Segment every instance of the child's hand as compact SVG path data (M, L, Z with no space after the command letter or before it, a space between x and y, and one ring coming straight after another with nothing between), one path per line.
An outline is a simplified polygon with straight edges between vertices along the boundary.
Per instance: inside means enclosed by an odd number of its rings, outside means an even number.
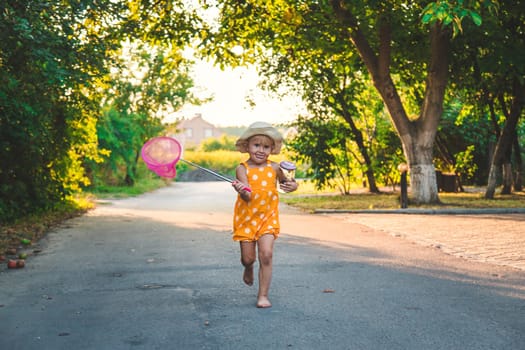
M297 183L294 178L293 180L280 183L280 189L286 193L295 191L298 187L298 183Z
M232 183L232 187L240 194L246 194L251 192L251 191L250 187L243 183L237 180L234 180Z

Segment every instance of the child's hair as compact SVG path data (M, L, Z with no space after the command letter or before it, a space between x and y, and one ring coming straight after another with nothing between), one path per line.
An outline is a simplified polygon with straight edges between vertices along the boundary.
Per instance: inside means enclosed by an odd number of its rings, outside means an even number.
M236 149L242 153L248 153L248 141L252 136L259 135L264 135L268 137L274 141L274 146L272 150L271 154L279 154L283 143L283 138L279 131L270 124L265 122L255 122L249 126L236 142Z

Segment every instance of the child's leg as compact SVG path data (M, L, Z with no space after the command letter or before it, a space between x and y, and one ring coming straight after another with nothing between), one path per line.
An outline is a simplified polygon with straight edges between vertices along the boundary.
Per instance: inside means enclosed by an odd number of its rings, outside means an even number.
M265 234L257 241L258 247L259 269L259 290L258 294L257 307L262 308L266 308L271 307L271 303L269 299L268 300L268 295L272 277L272 270L273 248L275 237L271 234Z
M243 274L243 281L249 286L253 285L254 279L253 267L256 257L256 242L250 242L246 241L244 242L240 242L241 258L241 263L245 268Z

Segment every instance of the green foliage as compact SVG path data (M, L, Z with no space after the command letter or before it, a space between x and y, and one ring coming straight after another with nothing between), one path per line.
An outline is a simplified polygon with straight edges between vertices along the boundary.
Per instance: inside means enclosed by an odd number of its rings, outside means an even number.
M513 145L515 134L519 135L520 119L523 115L523 105L525 86L525 61L521 58L525 57L525 43L523 33L523 24L525 20L525 2L521 1L499 2L497 16L484 16L483 27L472 29L469 36L463 36L455 43L459 49L455 50L454 58L455 62L452 72L456 94L469 110L463 114L468 116L468 121L471 129L465 128L466 135L479 131L479 142L469 142L475 145L474 160L479 169L473 180L479 184L490 183L486 197L493 197L497 181L496 177L501 171L502 163L511 164L512 158L513 172L519 176L523 173L523 151ZM511 191L511 176L504 176L503 190ZM516 145L524 145L521 141ZM485 126L484 130L479 126Z
M455 156L455 167L454 172L458 174L464 175L467 180L473 177L477 170L477 164L474 163L474 151L475 149L473 145L471 145L466 148L466 150L462 152L458 152Z
M126 198L135 196L143 194L156 189L161 188L167 185L170 181L154 176L142 176L135 182L134 186L115 186L104 184L98 186L94 188L89 190L90 193L98 198L102 199L109 198L113 199L116 198Z
M313 118L299 117L293 125L297 130L296 136L287 142L287 146L292 152L292 158L300 164L308 164L305 175L315 183L317 189L321 190L326 187L337 188L342 194L349 194L351 186L357 183L362 183L367 181L365 174L369 166L363 159L354 138L350 137L351 133L348 124L339 117L317 117ZM391 126L380 112L376 115L365 119L368 126L362 126L366 136L366 147L373 160L370 165L377 176L382 176L384 184L396 183L398 173L396 167L403 159L399 141ZM362 119L358 123L365 123Z
M288 147L295 152L294 160L302 163L306 163L310 165L305 174L314 180L318 190L326 186L332 187L337 186L342 193L348 193L350 184L353 182L353 165L351 161L350 149L345 137L349 130L340 119L332 118L315 118L299 117L293 125L297 130L297 135L288 142Z
M120 57L121 63L111 76L111 83L105 93L105 104L97 126L97 131L100 149L108 152L107 162L100 164L90 163L95 185L99 186L103 184L134 185L137 178L137 164L139 160L141 147L149 138L159 135L164 131L166 126L161 123L162 111L170 111L179 109L188 101L197 102L190 92L194 82L189 78L189 63L181 55L180 50L174 49L153 48L138 42L128 43Z
M102 19L111 21L111 11L121 5L110 2L103 2L94 7L92 2L53 2L3 1L0 8L0 222L13 220L23 215L49 209L70 197L86 180L81 158L97 159L96 138L85 132L92 125L98 103L98 95L92 90L95 79L105 72L104 63L110 44L105 35L90 35Z
M127 2L127 16L123 21L121 29L121 35L136 39L142 42L147 42L153 46L174 47L180 48L185 46L200 34L201 28L206 23L197 14L198 5L194 1L178 0L163 0L155 1L131 0Z
M422 22L425 24L432 24L436 22L442 22L445 26L452 25L454 37L463 31L462 22L465 17L470 18L476 26L480 26L482 23L482 19L479 13L475 10L468 7L471 6L479 8L481 4L491 9L496 9L497 3L490 1L477 1L453 0L451 1L438 1L429 3L422 11Z
M373 169L380 184L387 186L389 185L394 186L400 182L400 174L397 168L399 164L407 162L404 156L399 138L388 119L385 110L377 114L373 120L375 124L372 130L367 131L367 133Z
M183 157L184 159L227 176L231 178L235 178L235 169L240 163L248 159L247 154L236 151L225 150L207 151L192 151L185 149ZM203 171L181 161L177 162L177 177L185 178L184 173L196 171ZM288 153L284 152L278 155L271 155L270 160L277 162L290 159ZM296 174L297 177L301 177L305 174L300 170ZM300 169L301 165L302 164L297 164Z
M490 132L491 127L488 116L474 106L464 103L460 99L456 98L450 101L447 101L438 131L437 141L435 149L435 159L436 169L450 173L457 173L461 178L463 184L473 184L482 185L486 180L486 176L489 162L487 155L490 147L496 140Z
M47 1L8 0L0 2L0 222L12 220L23 215L55 207L88 185L98 165L108 154L107 149L99 149L97 135L95 131L97 118L103 116L103 125L124 126L123 118L128 115L139 125L166 106L173 111L192 98L187 93L192 85L186 74L180 50L198 31L198 18L180 1L150 3L141 1ZM122 45L128 37L143 38L142 42L162 44L164 49L154 50L152 46L141 52L150 68L141 79L142 90L109 79L109 70L123 72L116 67L130 63L115 60ZM135 128L116 131L118 137L103 140L113 147L119 142L131 142L130 153L125 153L122 148L113 151L113 156L120 156L122 160L112 163L116 168L125 163L125 178L132 181L138 157L137 145L159 130L143 125L145 132L140 135ZM118 95L112 88L121 89L130 99L128 104L108 99ZM131 72L137 68L144 73L143 66L131 67ZM99 110L104 105L104 114ZM112 108L117 114L109 113Z
M461 0L419 2L387 1L333 1L329 2L275 1L269 6L267 1L240 2L228 0L218 0L220 7L220 26L217 32L210 33L209 46L205 52L219 57L222 62L237 64L255 61L263 65L262 71L274 92L289 78L309 104L317 103L330 110L331 114L343 116L349 123L353 136L358 137L348 115L354 116L349 100L355 97L355 92L349 87L348 80L359 81L368 74L388 109L394 125L403 144L403 149L410 164L421 165L428 169L433 165L431 148L442 111L443 100L449 71L450 41L465 29L480 25L490 14L494 14L499 1ZM438 201L437 189L432 181L414 180L413 189L418 201L427 202ZM229 54L234 45L240 45L245 50L239 55ZM322 90L326 81L334 82L330 86L332 94ZM360 146L359 152L366 158L366 147ZM421 176L415 172L410 176Z
M239 163L243 161L247 158L246 155L236 151L221 150L211 151L190 151L186 150L184 153L184 159L227 176L231 178L235 178L235 170ZM187 171L201 171L183 162L177 162L177 170L178 174L182 174Z
M222 150L236 151L235 143L238 137L227 136L229 135L224 135L219 138L210 138L202 142L199 148L204 152L208 152Z
M111 108L104 111L97 126L99 141L99 147L103 150L107 150L108 156L106 162L99 164L90 164L93 171L92 175L95 179L95 184L107 183L111 183L133 185L136 178L136 167L138 159L138 155L146 137L142 125L147 125L147 119L144 115L119 113L117 110ZM159 122L158 131L162 130Z

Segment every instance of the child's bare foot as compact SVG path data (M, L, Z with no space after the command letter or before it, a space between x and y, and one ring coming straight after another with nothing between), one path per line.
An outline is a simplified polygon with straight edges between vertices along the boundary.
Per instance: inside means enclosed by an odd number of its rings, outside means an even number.
M245 267L243 275L243 280L246 285L251 286L253 285L254 279L254 274L253 265Z
M257 308L270 308L272 305L269 299L265 296L259 296L256 304Z

